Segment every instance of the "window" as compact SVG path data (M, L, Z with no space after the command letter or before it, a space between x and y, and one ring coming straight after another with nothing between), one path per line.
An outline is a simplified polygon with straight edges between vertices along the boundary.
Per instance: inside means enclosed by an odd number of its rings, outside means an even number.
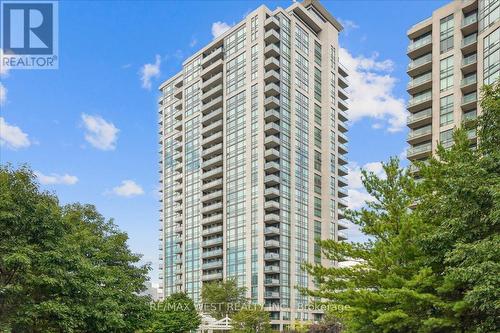
M316 174L314 174L314 192L321 195L321 176Z
M316 104L314 106L314 117L316 124L321 125L321 117L322 119L321 110L321 106L320 106Z
M453 15L448 16L448 17L441 19L440 26L440 52L443 53L448 51L452 49L453 47L453 34L454 24Z
M321 52L321 43L320 45L318 41L315 41L314 52L314 57L315 63L319 66L321 66L322 55Z
M316 151L314 151L314 169L317 171L321 172L322 159L321 154L320 152Z
M500 1L496 0L483 0L479 2L479 11L480 15L479 16L480 19L479 24L479 28L481 32L483 30L494 23L500 19Z
M322 212L322 207L321 198L314 197L314 216L317 217L321 218Z
M308 84L309 80L308 76L309 70L308 71L309 66L309 62L308 61L305 57L298 53L296 53L296 83L298 87L306 91L308 91Z
M253 80L257 79L258 73L258 44L255 45L251 47L251 80Z
M227 64L227 92L228 94L235 91L244 85L245 79L245 53L243 53L231 60Z
M296 29L295 44L296 47L307 54L309 50L309 36L307 32L298 25L296 25Z
M452 87L453 87L453 56L449 57L441 60L440 65L440 89L441 91L445 91Z
M189 63L191 64L186 65L184 70L184 74L185 80L184 78L185 84L186 84L192 81L196 78L198 77L200 70L200 58L199 58Z
M193 84L185 89L185 113L186 117L187 117L199 111L200 106L199 105L199 86L198 82Z
M314 95L316 100L320 102L321 102L321 88L322 90L321 83L321 71L317 68L315 66L314 79Z
M452 144L453 140L453 129L449 129L440 133L440 142L444 147L448 147Z
M233 54L235 53L244 47L246 34L246 29L247 28L243 27L241 28L226 39L225 43L226 57L228 57Z
M442 97L440 100L440 126L444 126L453 123L453 95L447 95L449 96Z
M316 127L314 129L314 142L316 147L320 149L321 149L321 145L322 137L321 129Z
M500 28L494 31L490 34L484 38L484 66L483 64L484 72L484 84L491 84L495 82L499 76L500 70Z
M251 40L252 42L256 40L257 39L258 29L258 16L256 16L251 19Z

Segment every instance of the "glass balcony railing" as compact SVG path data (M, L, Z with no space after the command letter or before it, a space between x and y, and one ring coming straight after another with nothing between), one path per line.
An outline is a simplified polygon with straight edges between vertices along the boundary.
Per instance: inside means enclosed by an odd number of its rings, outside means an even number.
M470 35L469 35L464 38L462 42L462 47L464 47L474 43L477 41L477 33L475 33Z
M470 64L476 63L477 61L477 54L475 53L463 58L462 65L462 66L466 66Z
M431 80L432 78L432 73L430 72L425 74L424 74L414 78L414 79L409 82L407 87L410 88L414 87L427 82Z
M408 106L410 106L410 107L418 104L421 103L431 100L432 96L432 95L431 91L427 91L427 92L416 95L412 98L409 101Z
M427 118L432 116L432 109L430 108L418 112L407 117L407 123L411 123Z
M410 131L408 135L408 139L412 139L417 138L422 136L427 135L432 133L432 129L431 126L427 126L413 131Z
M407 51L409 52L417 49L423 46L430 44L432 41L432 36L430 35L427 36L413 41L408 47Z
M464 18L462 22L462 27L464 27L477 22L477 13L471 15L464 17Z
M477 94L478 93L474 92L463 96L462 101L462 105L477 101Z
M408 66L408 69L412 69L420 66L424 64L428 63L432 61L432 55L433 54L429 53L410 62Z
M463 114L463 120L466 121L473 121L477 119L477 110L474 110L467 112Z
M416 146L414 146L412 147L407 150L407 156L409 157L422 153L430 152L432 148L432 144L430 143L431 142Z
M463 87L471 84L475 84L477 82L477 78L476 74L474 74L463 78L461 82L461 86Z

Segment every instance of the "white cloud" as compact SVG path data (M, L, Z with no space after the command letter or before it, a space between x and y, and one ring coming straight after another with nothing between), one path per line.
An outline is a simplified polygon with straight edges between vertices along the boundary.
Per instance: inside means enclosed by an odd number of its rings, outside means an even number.
M77 183L78 181L78 177L67 174L61 175L55 173L49 174L51 175L46 175L38 171L35 171L35 175L36 175L41 184L48 185L73 185Z
M212 28L211 29L214 40L215 39L231 28L231 25L221 21L217 21L212 24Z
M0 117L0 145L15 150L22 148L26 148L30 146L31 142L29 139L27 134L22 131L19 127L12 125L8 124L3 117Z
M371 162L366 164L361 168L357 165L358 164L354 162L349 165L347 178L349 187L348 192L348 202L349 208L355 210L363 207L366 201L372 201L373 197L368 194L365 190L361 179L362 175L361 169L363 169L369 172L372 172L376 175L382 178L386 176L385 175L382 164L379 162Z
M143 66L140 71L141 79L142 83L142 87L149 90L151 89L151 79L153 78L157 78L161 75L160 74L161 56L157 55L155 57L155 63L153 64L148 63L148 64L143 65Z
M6 103L7 99L7 90L5 86L0 82L0 106L2 106Z
M189 45L191 48L192 48L197 45L197 41L198 42L196 38L193 37L190 42Z
M98 149L103 150L114 150L116 147L117 136L119 129L112 123L105 120L99 116L93 116L85 114L82 114L82 120L83 120L86 132L85 133L85 140L93 146Z
M339 54L340 62L344 64L350 73L348 78L350 85L348 89L350 101L350 109L349 107L350 120L354 122L363 118L373 118L377 120L377 124L386 123L388 132L397 132L403 130L406 125L406 115L405 102L403 98L399 98L394 95L394 90L397 80L391 73L394 67L394 63L390 60L377 60L379 54L375 53L370 57L366 57L362 55L355 57L349 53L346 49L341 48Z
M0 63L0 76L4 77L8 76L10 68L10 66ZM3 50L4 49L0 48L0 59L3 59L3 54L4 56Z
M352 20L344 19L339 18L339 23L344 27L344 31L345 35L348 35L350 31L354 30L359 28L359 25L353 21Z
M144 194L144 191L141 186L136 183L132 180L125 180L120 183L122 184L118 186L113 188L112 193L119 196L126 197L131 197L140 195Z

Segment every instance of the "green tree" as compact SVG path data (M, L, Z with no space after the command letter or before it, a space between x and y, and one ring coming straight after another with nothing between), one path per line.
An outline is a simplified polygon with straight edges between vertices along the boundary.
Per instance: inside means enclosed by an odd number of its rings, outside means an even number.
M346 332L451 332L497 332L500 327L500 292L500 239L499 234L500 212L500 176L499 135L500 131L499 84L484 90L482 101L483 114L479 119L479 148L473 150L465 128L454 132L454 144L450 149L438 148L437 155L426 163L418 163L421 179L416 183L394 158L384 165L385 177L378 177L371 173L363 172L363 182L367 191L375 199L359 211L347 211L346 216L371 238L366 243L349 243L330 240L319 242L327 259L339 261L355 258L360 263L351 267L336 267L328 268L309 263L306 268L318 282L319 289L306 291L311 295L325 298L335 305L348 305L347 310L341 307L333 307L333 315L341 319Z
M271 328L270 319L270 314L261 307L257 305L256 306L248 305L243 308L232 316L232 325L233 327L232 332L237 333L267 333L272 332Z
M201 319L197 312L193 302L185 293L175 293L166 298L163 302L159 302L155 304L151 321L148 328L144 331L147 333L182 333L197 329L201 323Z
M237 283L235 279L228 279L225 281L216 281L202 284L201 297L204 311L217 319L223 319L226 315L232 318L233 314L237 312L239 308L247 303L247 299L245 297L246 287L238 287Z
M55 195L40 191L32 171L25 166L15 170L9 166L1 166L0 174L0 331L29 332L133 332L142 326L149 313L149 297L137 296L143 290L149 267L137 266L140 256L132 253L126 245L127 235L119 231L112 221L106 221L93 206L76 204L61 207Z

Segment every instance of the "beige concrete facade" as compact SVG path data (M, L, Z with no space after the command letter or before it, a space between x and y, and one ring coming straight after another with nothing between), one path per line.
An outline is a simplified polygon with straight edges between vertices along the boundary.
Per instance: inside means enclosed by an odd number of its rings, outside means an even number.
M498 77L500 52L498 39L500 23L499 19L500 7L500 0L468 0L464 1L454 1L434 11L431 17L413 26L407 33L410 41L407 52L410 59L408 70L410 81L407 88L410 95L408 125L410 132L407 140L410 145L407 155L409 160L425 160L430 156L440 142L446 147L452 144L450 136L454 128L464 125L469 127L468 133L472 145L476 144L476 132L473 121L481 111L478 102L480 95L480 89L483 83L491 83Z
M264 305L270 312L274 329L286 329L294 320L318 320L321 314L320 310L310 308L310 299L297 292L297 286L314 288L314 282L299 267L304 262L320 262L326 266L334 264L320 255L315 244L315 238L345 240L345 224L341 210L346 207L347 143L347 71L338 61L338 35L343 27L316 1L307 1L271 11L263 5L184 62L182 71L160 86L159 112L160 122L160 181L162 189L160 216L160 283L165 296L177 291L184 291L198 302L202 283L235 277L240 285L247 288L247 296L252 302Z

